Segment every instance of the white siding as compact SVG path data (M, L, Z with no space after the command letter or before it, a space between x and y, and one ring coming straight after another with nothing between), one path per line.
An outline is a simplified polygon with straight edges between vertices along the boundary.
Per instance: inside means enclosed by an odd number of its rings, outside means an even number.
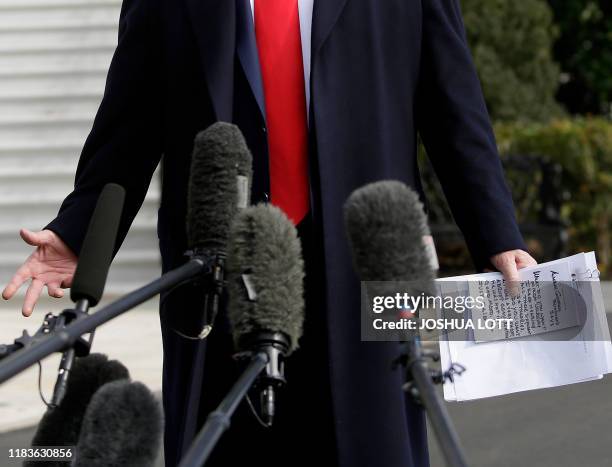
M81 149L89 131L103 92L106 74L116 42L120 0L0 0L0 285L4 285L18 266L29 254L30 249L18 237L18 228L39 229L54 217L63 198L71 191L74 173ZM110 295L122 293L159 275L159 262L155 227L159 188L156 174L144 205L125 243L112 268L106 291Z

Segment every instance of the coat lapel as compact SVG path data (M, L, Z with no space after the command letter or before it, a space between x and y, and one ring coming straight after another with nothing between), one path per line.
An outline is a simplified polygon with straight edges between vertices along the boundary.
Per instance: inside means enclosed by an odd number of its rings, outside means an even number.
M312 32L312 58L314 62L321 47L330 34L340 15L347 1L348 0L314 0Z
M263 86L258 55L255 32L251 8L249 0L237 0L236 4L237 12L237 53L248 82L259 107L261 114L265 119L265 107Z
M236 2L228 0L186 0L189 9L192 25L198 44L210 95L217 119L224 121L232 121L234 62L236 47ZM348 0L314 0L311 52L313 63L321 47L330 34ZM250 82L256 94L258 86L256 82Z
M232 122L234 70L234 61L236 46L236 17L235 2L227 0L186 0L189 9L192 25L198 44L210 95L217 120Z

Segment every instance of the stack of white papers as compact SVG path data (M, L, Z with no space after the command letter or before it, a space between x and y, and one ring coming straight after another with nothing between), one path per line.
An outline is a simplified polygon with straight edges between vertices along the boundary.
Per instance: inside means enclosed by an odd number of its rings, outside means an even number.
M463 374L444 384L444 396L447 401L465 401L530 390L553 387L598 379L612 371L612 347L596 263L595 255L592 251L520 270L521 280L533 280L534 274L545 273L553 268L561 281L566 281L583 299L583 317L586 321L582 329L573 328L577 330L567 338L553 339L551 333L562 333L575 324L571 315L556 323L556 327L544 326L541 330L536 326L529 331L531 335L514 338L480 335L472 330L454 331L452 339L443 334L439 340L442 369L446 370L456 363L467 369ZM498 273L486 273L440 279L436 282L441 295L453 294L474 295L476 287L483 287L484 281L500 281L503 277ZM458 340L457 332L463 333Z

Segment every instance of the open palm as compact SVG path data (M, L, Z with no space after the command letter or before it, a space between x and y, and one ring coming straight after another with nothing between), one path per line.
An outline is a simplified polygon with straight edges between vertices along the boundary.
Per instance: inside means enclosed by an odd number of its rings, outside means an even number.
M17 271L2 293L2 297L6 300L12 298L19 289L26 281L31 280L23 303L22 312L24 316L30 316L45 286L47 287L49 296L59 298L64 295L62 288L70 288L77 263L77 257L55 233L49 230L45 230L38 232L32 232L26 229L22 229L19 234L25 242L37 248Z

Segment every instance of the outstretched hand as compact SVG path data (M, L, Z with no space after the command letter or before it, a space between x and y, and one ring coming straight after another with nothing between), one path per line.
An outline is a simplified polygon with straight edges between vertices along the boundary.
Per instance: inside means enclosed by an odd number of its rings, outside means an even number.
M2 297L6 300L10 300L26 281L31 280L22 307L22 313L25 317L30 316L45 286L46 286L50 297L61 298L64 294L63 288L70 288L77 263L77 257L63 241L53 232L49 230L44 230L37 232L33 232L23 228L20 232L21 238L29 245L36 247L35 251L31 254L17 271L2 293Z

